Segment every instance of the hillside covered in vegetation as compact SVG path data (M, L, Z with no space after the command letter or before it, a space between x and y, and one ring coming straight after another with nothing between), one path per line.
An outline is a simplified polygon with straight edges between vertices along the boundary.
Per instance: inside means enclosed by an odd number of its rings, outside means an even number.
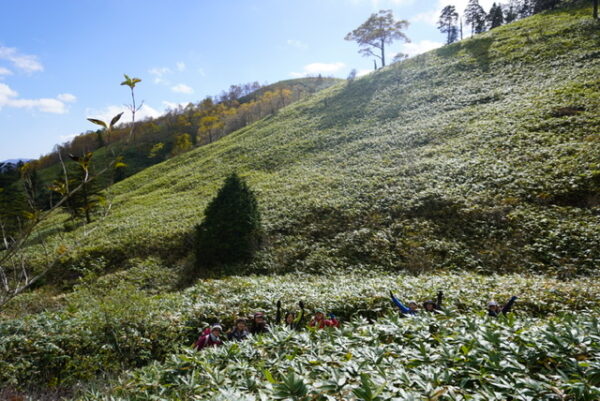
M600 122L598 27L585 7L535 16L397 64L355 81L336 85L213 143L149 168L110 188L111 211L103 220L57 237L65 216L58 216L39 236L54 246L78 243L64 263L65 267L101 257L112 270L134 257L158 256L174 262L190 253L187 238L201 219L203 209L227 174L234 170L246 178L257 194L268 241L255 264L242 268L258 272L319 271L362 265L421 272L437 269L467 269L492 272L543 272L565 276L594 272L600 260L598 129Z
M576 7L539 14L398 63L352 81L338 83L213 142L154 165L107 188L107 205L90 223L65 232L66 214L56 214L46 221L27 244L25 261L41 265L49 256L60 261L33 290L13 299L0 322L0 388L68 388L68 395L85 400L205 399L384 400L468 400L508 399L595 400L600 396L598 268L600 261L600 24L589 17L590 7ZM252 262L202 272L206 277L198 280L189 275L194 229L225 178L234 171L244 178L256 195L265 233L262 247ZM343 322L342 329L291 331L276 327L273 333L194 354L188 349L202 327L217 321L230 328L235 318L260 310L272 317L278 299L291 309L302 299L310 311L321 307L336 314ZM445 297L443 314L399 320L389 301L388 292L422 300L443 289ZM517 294L516 314L490 320L483 313L487 300L503 300Z

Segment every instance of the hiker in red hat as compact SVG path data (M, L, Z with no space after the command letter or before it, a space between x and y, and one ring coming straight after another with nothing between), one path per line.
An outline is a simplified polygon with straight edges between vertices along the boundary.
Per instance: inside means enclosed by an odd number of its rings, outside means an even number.
M223 330L222 326L219 323L214 324L203 332L194 344L193 347L198 350L208 347L216 347L222 345L223 343L220 337Z

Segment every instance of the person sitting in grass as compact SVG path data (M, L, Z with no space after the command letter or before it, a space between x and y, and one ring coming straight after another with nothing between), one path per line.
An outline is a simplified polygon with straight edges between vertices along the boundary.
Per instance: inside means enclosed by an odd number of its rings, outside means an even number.
M517 299L519 297L515 296L512 296L506 304L501 308L499 304L495 301L491 301L488 303L488 307L487 312L488 312L488 316L496 317L500 315L500 314L504 314L504 315L510 312L513 305Z
M241 341L247 338L250 333L247 328L246 320L242 318L238 318L235 322L235 326L228 334L228 340L232 340Z
M442 307L443 293L442 291L438 291L436 301L430 300L426 300L423 304L423 310L427 312L436 312L441 311Z
M194 344L194 348L198 350L203 349L207 347L216 347L222 345L223 343L220 337L223 330L222 326L220 324L216 323L202 333Z
M305 314L303 301L299 301L300 313L298 314L292 311L288 311L285 313L284 322L284 326L292 330L299 330L301 326ZM281 301L277 301L277 310L276 321L279 326L281 323Z
M254 335L268 333L270 330L265 314L262 312L256 312L253 316L252 322L250 330L250 333Z
M413 300L409 300L406 306L401 301L396 298L391 290L390 289L390 294L393 304L397 306L400 310L403 315L416 315L418 312L418 306L417 302Z
M313 317L309 323L309 327L315 327L319 329L322 329L326 327L333 327L340 328L340 323L331 312L328 319L325 318L325 312L321 309L316 309Z

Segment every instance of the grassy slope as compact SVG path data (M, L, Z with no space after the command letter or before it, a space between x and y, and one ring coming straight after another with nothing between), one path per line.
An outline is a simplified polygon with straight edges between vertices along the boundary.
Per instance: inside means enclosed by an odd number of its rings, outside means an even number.
M433 267L515 271L524 269L564 274L594 270L600 261L600 219L597 206L600 184L599 147L600 107L600 25L589 19L589 8L535 16L386 68L349 84L338 84L216 142L150 168L112 187L112 213L103 221L65 235L63 244L78 240L78 248L69 255L73 261L92 255L119 262L130 257L155 254L169 258L186 254L184 239L200 219L204 208L228 172L236 170L246 177L258 195L270 244L254 265L255 270L279 271L288 269L319 270L362 264L402 267L418 271ZM561 116L559 108L577 108L573 115ZM53 221L59 226L62 216Z

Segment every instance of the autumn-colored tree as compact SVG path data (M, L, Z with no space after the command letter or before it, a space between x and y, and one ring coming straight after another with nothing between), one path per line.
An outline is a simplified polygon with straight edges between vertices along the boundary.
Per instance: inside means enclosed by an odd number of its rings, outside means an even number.
M212 143L216 134L217 130L223 127L223 123L217 115L208 115L200 119L198 134L201 138L206 137L208 138L208 143Z
M151 150L149 152L147 157L150 159L156 158L162 151L164 148L164 143L160 142L152 146Z
M174 156L185 152L189 150L193 147L191 140L191 136L186 133L182 133L184 134L177 135L175 139L175 144L172 151L172 155Z
M407 20L400 20L396 21L393 16L392 10L381 10L377 13L374 13L362 24L356 29L345 36L345 40L356 41L359 45L359 52L364 56L373 56L378 58L381 62L381 66L385 67L385 48L395 40L402 40L406 42L411 42L403 31L407 28L409 24Z

